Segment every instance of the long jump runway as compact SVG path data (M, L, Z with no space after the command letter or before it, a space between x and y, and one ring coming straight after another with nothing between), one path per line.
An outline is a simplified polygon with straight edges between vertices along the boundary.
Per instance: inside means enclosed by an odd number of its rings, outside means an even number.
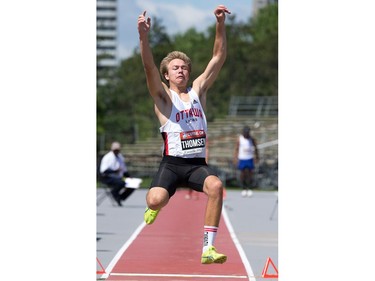
M214 264L204 265L200 263L203 240L204 215L207 197L201 193L199 200L193 199L188 200L184 198L186 191L178 190L169 203L159 214L155 222L151 225L141 224L131 237L119 251L107 268L105 274L100 278L111 281L133 280L142 281L166 281L221 280L225 281L244 280L256 281L250 265L234 233L224 207L220 223L218 233L216 237L215 246L219 252L226 254L228 258L224 264Z

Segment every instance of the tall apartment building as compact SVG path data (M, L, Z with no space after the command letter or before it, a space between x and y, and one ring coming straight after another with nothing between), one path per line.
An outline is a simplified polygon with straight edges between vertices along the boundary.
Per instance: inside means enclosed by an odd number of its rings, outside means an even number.
M98 70L105 68L113 68L118 65L117 44L117 0L97 0L97 62L97 66Z
M278 0L252 0L252 17L256 16L257 12L261 9L270 4L277 3L278 3Z

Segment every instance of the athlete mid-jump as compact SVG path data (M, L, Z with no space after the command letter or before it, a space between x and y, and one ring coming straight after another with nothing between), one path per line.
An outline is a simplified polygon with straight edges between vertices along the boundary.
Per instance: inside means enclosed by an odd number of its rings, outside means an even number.
M148 35L151 25L151 19L146 17L146 10L138 18L138 27L141 55L146 77L149 92L154 102L155 113L161 125L160 129L164 142L163 158L146 197L147 207L144 216L145 222L149 224L153 223L161 209L168 204L170 198L174 195L177 187L188 187L200 192L204 192L208 197L205 214L203 246L201 260L202 264L223 263L227 260L226 255L218 253L213 245L218 228L222 209L223 197L223 184L214 171L209 168L205 160L206 150L207 123L204 111L206 104L207 92L214 82L225 61L227 50L225 24L226 13L231 13L224 5L220 5L213 11L216 18L216 33L212 57L203 73L193 81L192 86L188 86L191 70L191 59L185 54L176 50L170 53L160 63L160 74L155 64L148 39ZM162 82L161 77L167 82Z

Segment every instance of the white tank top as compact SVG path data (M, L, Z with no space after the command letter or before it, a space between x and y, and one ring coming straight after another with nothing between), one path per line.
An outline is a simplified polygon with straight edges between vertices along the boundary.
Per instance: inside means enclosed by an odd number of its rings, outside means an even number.
M207 124L205 115L201 104L197 94L192 88L187 88L190 99L189 103L181 100L177 93L171 90L172 104L172 111L168 121L164 125L159 128L164 141L164 155L187 158L206 158L206 144Z
M246 138L242 135L240 135L239 138L239 147L238 158L241 160L245 160L252 159L254 156L255 147L254 146L251 139L248 139Z

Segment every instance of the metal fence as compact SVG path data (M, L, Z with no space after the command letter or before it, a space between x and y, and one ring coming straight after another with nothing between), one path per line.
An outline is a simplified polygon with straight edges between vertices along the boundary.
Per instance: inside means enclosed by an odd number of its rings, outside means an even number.
M245 115L257 117L278 117L278 96L232 96L230 101L229 110L229 116L236 116Z

